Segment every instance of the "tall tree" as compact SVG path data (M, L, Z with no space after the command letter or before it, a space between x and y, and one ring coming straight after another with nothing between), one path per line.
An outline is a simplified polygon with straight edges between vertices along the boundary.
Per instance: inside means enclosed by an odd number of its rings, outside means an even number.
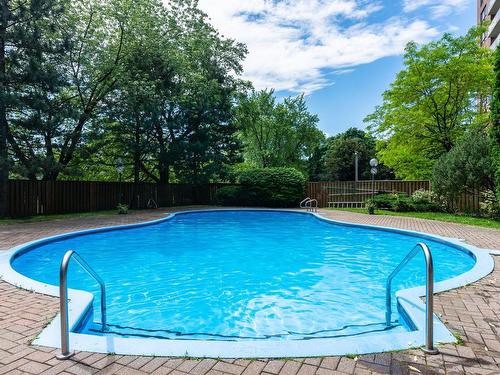
M136 5L141 11L129 16L126 51L122 61L123 68L116 86L102 110L107 131L99 131L100 122L96 122L93 132L98 138L89 149L83 148L82 156L98 148L94 158L102 166L109 168L109 159L115 159L120 152L131 170L126 173L134 176L134 180L148 180L166 184L173 180L198 183L212 179L224 178L228 164L233 162L240 155L239 144L235 136L234 113L234 100L244 83L237 77L241 72L241 62L246 53L246 48L242 45L219 35L209 23L207 16L196 7L196 1L182 0L171 1L166 8L159 0L143 0ZM86 161L84 157L79 157L78 162Z
M378 154L384 163L395 170L398 177L405 178L427 178L431 176L433 165L439 157L451 149L470 124L487 122L487 114L485 108L477 103L477 98L487 98L491 91L492 77L491 53L488 49L480 47L477 41L483 29L474 27L466 35L457 37L446 34L439 40L420 46L412 42L407 45L404 60L405 68L399 73L389 89L383 95L383 104L365 119L376 134L385 140Z
M252 92L251 94L240 99L237 110L237 118L241 136L245 149L245 161L260 167L295 167L302 170L306 170L306 161L311 158L325 136L317 127L319 118L308 111L303 95L287 98L281 103L276 103L273 91L266 91Z
M184 69L179 87L176 106L168 105L166 115L171 115L167 127L173 152L177 157L173 164L175 174L179 179L197 184L216 178L225 178L228 171L227 165L239 159L239 144L235 136L234 103L244 84L238 77L242 72L242 62L247 52L246 46L233 40L222 37L211 25L206 15L196 7L197 1L177 4L177 12L181 11L182 17L176 17L181 33L181 46L186 52L181 55L181 64ZM177 106L176 112L171 111Z
M52 76L53 80L44 86L34 82L23 82L17 91L24 95L24 100L8 132L8 138L18 169L22 175L32 179L39 173L45 180L55 180L73 159L89 123L96 115L97 111L105 98L115 87L120 71L120 64L124 49L124 40L131 3L127 0L118 1L76 0L67 3L63 12L52 19L50 27L39 28L37 35L38 43L52 44L56 41L63 41L62 53L56 54L43 53L39 54L31 49L27 49L27 59L39 61L45 76ZM31 99L32 93L38 93L37 100ZM37 74L30 73L29 77L37 77Z
M48 62L60 52L62 41L46 39L41 36L46 33L53 33L54 23L61 15L67 2L62 0L0 0L0 216L5 216L7 212L8 182L10 167L8 141L13 121L25 115L23 104L30 103L35 110L28 125L33 127L38 120L38 112L44 109L45 94L60 84L54 70ZM28 85L33 90L25 90Z
M494 57L494 79L493 94L491 104L491 122L489 132L491 147L491 151L493 167L496 185L497 204L500 204L500 49L497 47Z

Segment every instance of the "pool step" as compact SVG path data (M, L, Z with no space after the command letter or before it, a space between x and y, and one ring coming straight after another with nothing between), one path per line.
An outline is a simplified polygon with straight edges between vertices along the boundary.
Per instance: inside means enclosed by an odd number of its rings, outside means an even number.
M350 325L335 329L307 333L299 332L287 332L282 334L247 336L243 336L202 333L185 333L173 331L165 329L149 329L124 326L108 323L106 332L102 331L101 325L97 324L90 324L83 333L118 336L123 337L153 338L160 339L183 339L187 340L191 339L206 340L223 340L228 341L251 340L287 339L298 340L305 340L317 338L334 338L360 335L391 330L399 330L406 331L403 325L396 321L388 327L384 322L380 322L362 325Z

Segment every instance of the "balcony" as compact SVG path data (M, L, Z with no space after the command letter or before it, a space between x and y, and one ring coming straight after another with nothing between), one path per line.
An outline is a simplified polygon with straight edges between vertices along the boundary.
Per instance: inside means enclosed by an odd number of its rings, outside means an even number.
M492 43L489 48L493 50L495 50L496 49L500 42L500 37L497 37Z
M500 12L497 12L492 20L487 33L489 38L496 38L500 33ZM498 2L496 0L495 3L497 3ZM500 2L500 1L498 1L499 4Z
M486 7L486 14L488 15L495 15L497 14L499 9L500 9L500 0L490 0Z

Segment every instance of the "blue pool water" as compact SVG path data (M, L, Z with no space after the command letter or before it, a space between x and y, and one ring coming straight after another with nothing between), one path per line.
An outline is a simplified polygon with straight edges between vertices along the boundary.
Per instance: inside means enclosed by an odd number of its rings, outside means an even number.
M353 335L384 330L385 284L387 277L413 246L422 241L428 244L434 257L436 282L467 272L474 266L474 259L466 253L450 245L404 234L365 228L332 224L307 214L271 211L214 211L179 214L172 218L153 225L81 235L39 245L15 258L12 265L15 270L37 281L58 285L59 265L63 254L70 249L77 250L107 283L109 335L138 337L235 340L250 339L299 339ZM425 284L424 258L420 254L406 266L395 280L393 290ZM69 287L98 293L99 288L85 272L72 262L69 273ZM93 310L95 322L90 322L81 330L100 335L98 297ZM394 307L392 331L408 330Z

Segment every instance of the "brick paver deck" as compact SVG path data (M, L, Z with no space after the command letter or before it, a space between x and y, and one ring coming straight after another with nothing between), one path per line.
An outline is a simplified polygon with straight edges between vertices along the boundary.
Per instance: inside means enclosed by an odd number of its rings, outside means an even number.
M125 356L78 352L71 360L61 361L55 359L56 349L33 346L29 344L58 311L58 299L22 290L4 282L0 282L0 374L114 374L209 374L217 375L224 374L242 375L263 374L317 375L338 374L500 374L500 257L495 257L495 272L472 285L435 295L435 311L450 329L460 335L463 341L462 345L447 345L440 347L440 355L426 356L419 350L361 356L357 358L339 357L256 360L238 359L227 360ZM140 221L162 217L166 210L156 210L130 214L125 216L101 216L69 219L39 223L14 224L0 227L0 250L35 239L64 232ZM403 228L465 239L468 243L482 247L500 249L500 231L448 223L399 217L373 216L344 212L321 211L322 215L340 220Z

